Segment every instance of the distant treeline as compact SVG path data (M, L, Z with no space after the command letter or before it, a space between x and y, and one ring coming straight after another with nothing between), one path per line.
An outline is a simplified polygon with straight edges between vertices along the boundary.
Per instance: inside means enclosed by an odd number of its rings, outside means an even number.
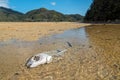
M0 7L0 21L2 22L6 21L4 22L27 22L25 21L30 22L37 22L42 21L47 22L51 22L56 21L54 22L63 21L69 21L74 22L78 21L79 22L83 21L83 19L84 17L79 14L75 14L67 15L61 13L53 10L49 10L45 8L36 9L28 12L25 14L15 11L14 10L2 7Z
M106 22L110 23L113 22L120 23L120 0L93 0L93 2L88 10L84 19L85 22Z

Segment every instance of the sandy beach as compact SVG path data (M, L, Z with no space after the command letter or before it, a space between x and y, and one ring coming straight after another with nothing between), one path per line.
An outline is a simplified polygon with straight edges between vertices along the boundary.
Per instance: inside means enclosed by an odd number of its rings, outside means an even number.
M40 38L44 36L45 38L45 36L49 36L49 35L63 32L63 31L68 29L77 28L90 25L90 24L81 23L67 22L0 22L0 41L7 41L5 40L14 39L12 38L16 39L30 41L38 40Z
M100 24L102 25L93 25L81 23L59 22L61 23L48 23L44 22L46 23L0 23L0 65L1 63L0 70L0 80L120 80L120 29L120 25L118 24L115 25L111 24L107 25ZM67 52L63 55L62 59L57 61L58 62L53 62L49 64L41 65L35 68L29 69L25 66L25 64L28 58L38 53L44 52L47 51L56 50L59 49L67 49ZM66 43L67 41L71 43L72 47L70 49Z

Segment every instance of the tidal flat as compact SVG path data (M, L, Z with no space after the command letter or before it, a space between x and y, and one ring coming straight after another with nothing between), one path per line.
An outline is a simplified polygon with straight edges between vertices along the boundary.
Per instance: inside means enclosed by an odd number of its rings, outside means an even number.
M31 39L31 38L18 38L13 36L13 37L9 39L7 38L1 38L0 45L0 65L1 63L0 70L0 80L119 80L120 78L120 25L118 24L106 24L85 26L81 27L76 22L77 26L78 27L74 27L65 29L57 29L61 32L59 33L53 34L49 36L43 36L38 39L38 38ZM68 49L68 51L63 55L63 59L60 60L49 64L41 65L35 68L29 69L26 68L25 65L27 58L31 57L33 55L38 53L48 51L55 50L57 49ZM69 48L66 42L71 42L72 46L73 47ZM54 32L54 30L53 29L49 30Z

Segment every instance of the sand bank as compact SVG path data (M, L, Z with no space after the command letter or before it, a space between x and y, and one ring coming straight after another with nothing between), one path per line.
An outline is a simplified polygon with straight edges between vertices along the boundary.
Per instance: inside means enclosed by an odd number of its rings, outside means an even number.
M11 39L16 39L30 41L36 40L40 38L40 37L47 36L51 34L59 33L64 31L65 30L69 29L82 27L85 26L90 25L91 24L80 23L70 22L0 22L0 41L5 41Z

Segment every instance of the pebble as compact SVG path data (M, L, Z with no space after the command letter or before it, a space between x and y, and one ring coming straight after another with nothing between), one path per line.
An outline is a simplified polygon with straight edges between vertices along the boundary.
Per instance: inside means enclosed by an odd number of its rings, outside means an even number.
M14 75L19 75L19 73L15 73Z
M92 48L92 46L89 46L89 48Z

